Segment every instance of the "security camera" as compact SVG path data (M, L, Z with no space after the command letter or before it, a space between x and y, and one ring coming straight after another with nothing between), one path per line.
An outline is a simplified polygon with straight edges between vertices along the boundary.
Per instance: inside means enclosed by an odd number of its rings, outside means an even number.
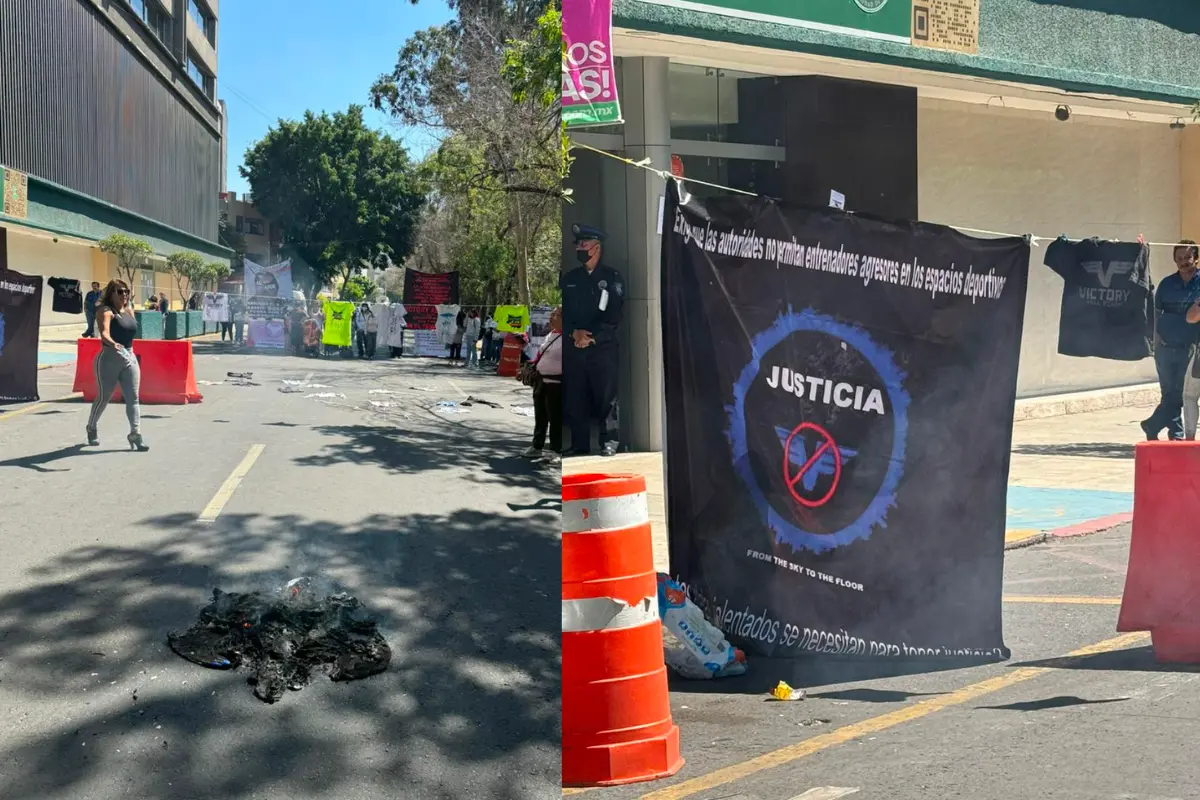
M1055 111L1055 116L1057 120L1064 122L1070 118L1071 114L1071 110L1069 106L1065 105L1058 105Z

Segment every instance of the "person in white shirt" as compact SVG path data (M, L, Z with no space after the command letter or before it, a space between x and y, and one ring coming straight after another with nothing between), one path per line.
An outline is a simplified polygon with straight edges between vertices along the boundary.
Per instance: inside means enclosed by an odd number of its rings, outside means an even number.
M550 463L560 463L562 444L562 310L560 305L551 312L549 332L532 361L532 368L536 375L532 381L535 415L535 429L531 445L522 455L527 458L540 458ZM543 451L549 433L549 451Z
M479 369L479 360L477 346L481 333L481 321L477 310L473 309L469 312L464 324L463 345L467 369Z

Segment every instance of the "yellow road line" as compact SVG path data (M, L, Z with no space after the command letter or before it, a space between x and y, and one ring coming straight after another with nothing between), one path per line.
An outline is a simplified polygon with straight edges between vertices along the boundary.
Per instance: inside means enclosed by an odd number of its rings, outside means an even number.
M14 411L0 412L0 421L17 417L62 401L68 399L75 397L74 392L51 400L39 402L34 404Z
M1005 543L1010 544L1033 538L1040 535L1042 531L1031 529L1016 529L1006 531L1005 536Z
M1005 595L1003 601L1009 603L1073 604L1086 605L1121 605L1121 597L1087 596L1037 596Z
M1022 667L1000 676L967 686L950 693L925 700L883 715L852 724L734 765L643 795L639 800L681 800L766 770L781 766L847 742L928 716L949 707L960 705L1053 671L1053 667ZM1118 650L1140 643L1148 636L1144 633L1129 633L1073 651L1066 658L1080 657Z
M250 447L246 455L226 480L198 517L199 522L213 522L219 515L264 450L266 445L256 444Z

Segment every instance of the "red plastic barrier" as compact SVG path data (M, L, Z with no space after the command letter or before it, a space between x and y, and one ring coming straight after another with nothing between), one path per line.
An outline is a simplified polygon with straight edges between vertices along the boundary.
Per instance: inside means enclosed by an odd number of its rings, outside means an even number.
M1143 442L1136 446L1133 526L1127 575L1117 627L1118 632L1151 631L1156 660L1177 663L1200 663L1200 581L1200 537L1196 522L1200 517L1200 442Z
M176 405L201 402L203 398L199 391L195 376L192 343L188 341L135 340L132 349L141 366L140 403L148 405ZM94 360L101 347L100 339L81 339L77 343L76 371L73 391L82 394L85 401L93 402L98 391L94 368ZM114 392L113 401L120 403L123 399L119 387Z
M497 371L497 375L503 377L515 377L519 371L520 363L520 355L523 348L522 338L508 333L505 338Z

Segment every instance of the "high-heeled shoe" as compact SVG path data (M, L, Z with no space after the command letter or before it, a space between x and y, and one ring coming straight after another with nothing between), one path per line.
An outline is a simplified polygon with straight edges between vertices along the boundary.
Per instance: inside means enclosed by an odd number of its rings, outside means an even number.
M127 438L131 448L131 450L139 452L146 452L150 449L148 445L146 445L140 433L138 434L130 434Z
M98 435L96 429L86 428L87 444L89 446L98 446L99 444Z

